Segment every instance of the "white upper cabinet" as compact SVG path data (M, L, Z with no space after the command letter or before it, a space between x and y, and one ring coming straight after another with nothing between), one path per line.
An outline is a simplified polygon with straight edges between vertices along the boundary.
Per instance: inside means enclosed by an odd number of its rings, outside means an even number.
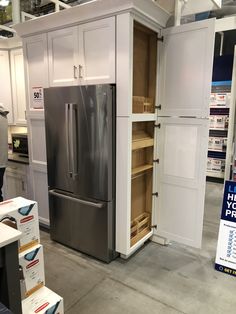
M25 86L24 65L23 56L23 52L22 48L18 49L11 50L10 54L11 60L11 70L12 92L13 101L14 115L14 120L16 124L19 124L26 125L26 101Z
M47 34L39 34L41 35L32 36L24 39L24 43L23 47L24 49L24 53L26 57L26 74L27 72L26 78L28 89L29 109L36 109L44 107L43 106L42 102L35 101L34 92L37 88L43 88L48 87L48 67L47 44Z
M95 84L111 83L115 83L115 16L97 21L80 25L77 27L72 27L54 31L48 33L49 72L49 84L51 87L56 86L63 86Z
M79 41L79 77L82 84L94 84L111 83L115 83L115 16L110 18L104 19L79 26L79 31L78 35Z
M49 63L49 83L51 87L56 86L69 86L78 84L78 47L77 27L72 27L50 32L48 34Z
M0 104L3 104L4 108L8 110L9 111L8 118L8 123L11 124L13 123L13 109L12 104L11 87L10 72L9 55L8 51L2 51L4 50L0 51L0 84L1 88L0 99Z
M163 30L164 41L160 44L161 54L161 66L160 101L161 107L160 116L183 116L208 117L209 113L209 102L211 85L212 73L214 45L215 25L215 20L212 19L171 28Z

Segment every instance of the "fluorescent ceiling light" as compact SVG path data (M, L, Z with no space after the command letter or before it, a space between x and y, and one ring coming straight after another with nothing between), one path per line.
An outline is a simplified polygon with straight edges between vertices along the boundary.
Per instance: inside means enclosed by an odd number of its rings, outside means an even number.
M183 16L186 15L194 14L207 11L214 10L221 8L222 4L222 0L189 0L184 4L182 14Z

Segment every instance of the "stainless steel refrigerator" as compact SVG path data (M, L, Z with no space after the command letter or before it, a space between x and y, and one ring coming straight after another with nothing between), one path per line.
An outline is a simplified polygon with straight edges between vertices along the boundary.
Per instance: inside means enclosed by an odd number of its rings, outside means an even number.
M115 256L115 128L115 85L104 85L61 87L44 88L45 116L49 197L50 219L50 233L52 239L80 251L106 262L111 261Z

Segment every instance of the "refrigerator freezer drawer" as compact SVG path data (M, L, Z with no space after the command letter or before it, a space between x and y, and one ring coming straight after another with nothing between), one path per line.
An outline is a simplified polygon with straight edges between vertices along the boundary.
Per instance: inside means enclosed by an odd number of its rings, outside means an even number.
M79 199L60 193L54 190L50 190L49 193L51 232L51 238L56 241L106 262L110 262L114 257L114 248L115 244L114 235L114 208L113 210L114 203L113 201L109 202L101 202Z

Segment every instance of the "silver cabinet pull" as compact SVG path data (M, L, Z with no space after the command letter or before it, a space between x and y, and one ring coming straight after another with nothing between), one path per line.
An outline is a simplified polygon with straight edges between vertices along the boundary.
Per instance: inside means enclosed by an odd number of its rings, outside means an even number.
M60 198L76 202L82 204L95 207L97 208L101 208L105 206L104 205L103 203L95 203L90 201L86 201L81 199L76 198L63 194L59 193L54 190L49 190L49 194Z
M79 78L83 78L83 66L81 65L79 65Z
M78 78L77 75L77 68L74 64L73 68L74 72L74 78L77 79Z

